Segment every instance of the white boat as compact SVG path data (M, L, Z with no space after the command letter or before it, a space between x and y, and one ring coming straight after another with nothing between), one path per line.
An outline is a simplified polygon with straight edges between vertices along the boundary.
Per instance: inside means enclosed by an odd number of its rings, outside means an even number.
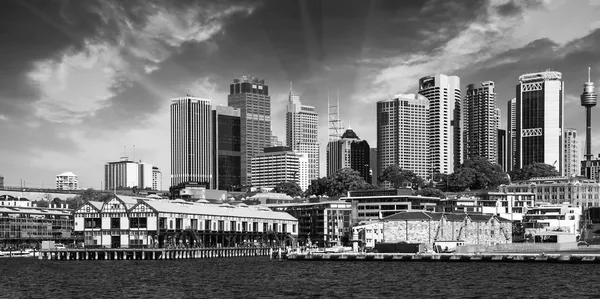
M0 251L0 257L34 257L34 250L30 249L22 249L24 250L6 251Z

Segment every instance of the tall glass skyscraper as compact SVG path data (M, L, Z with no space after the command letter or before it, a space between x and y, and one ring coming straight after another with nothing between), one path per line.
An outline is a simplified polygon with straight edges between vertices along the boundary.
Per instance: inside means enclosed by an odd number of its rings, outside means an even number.
M560 175L564 175L564 139L563 135L564 121L564 85L561 72L547 71L545 72L525 74L519 77L519 82L516 86L516 143L515 168L519 169L530 164L539 162L555 166Z
M508 172L516 170L516 143L517 133L516 128L517 124L516 109L516 97L511 100L507 102L507 117L508 117L506 133L507 133L506 142L507 155L506 171Z
M241 139L240 110L236 108L225 106L216 106L213 112L213 144L214 148L213 152L215 156L213 159L213 176L215 183L215 189L231 191L237 191L241 189Z
M264 80L249 76L243 76L239 79L235 79L230 86L230 93L228 96L228 106L240 109L241 147L241 185L247 187L251 182L251 161L253 156L264 151L263 149L271 146L271 105L268 87Z
M462 162L462 140L461 119L461 101L460 78L456 76L448 76L441 74L424 77L419 80L419 94L425 96L429 101L428 126L429 150L429 162L431 163L432 173L436 173L451 174Z
M211 101L207 99L188 96L172 99L170 107L171 129L171 186L176 186L182 183L195 182L202 184L209 188L213 186L213 179L212 144L213 140L211 132L211 118L212 114Z
M578 136L577 130L572 128L566 128L564 132L564 145L565 143L564 152L564 175L570 177L579 176L581 173L581 168L582 158L581 153L580 140Z
M377 102L377 167L378 173L373 173L372 176L379 176L389 165L397 165L404 169L410 170L425 179L430 177L430 171L431 167L430 163L428 129L429 100L424 96L412 94L399 94L388 99Z
M496 95L493 81L486 81L479 84L471 84L467 85L466 93L463 106L464 112L463 116L464 134L463 145L464 155L464 159L472 159L477 157L481 157L486 159L493 163L497 163L498 157L497 150L498 129L499 125L498 120L498 112L496 109Z
M300 101L299 96L294 95L290 84L289 101L288 99L286 118L286 142L287 146L297 153L304 153L308 154L308 182L302 182L309 184L313 180L318 179L320 174L320 165L318 135L318 115L315 110L315 106L303 105Z

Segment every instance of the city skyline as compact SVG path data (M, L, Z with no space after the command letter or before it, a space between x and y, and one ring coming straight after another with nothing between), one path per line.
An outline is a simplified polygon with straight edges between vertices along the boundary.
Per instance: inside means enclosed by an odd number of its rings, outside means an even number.
M591 65L591 81L599 84L600 54L595 50L600 44L600 24L595 17L600 10L597 1L582 1L574 5L566 1L547 1L522 6L509 1L424 3L420 4L392 2L304 2L286 1L198 3L185 1L148 3L79 1L75 2L8 1L1 4L0 21L7 30L0 59L5 71L0 76L0 134L4 141L0 147L0 175L4 176L5 185L18 186L22 179L31 187L51 186L56 175L66 171L77 172L82 188L97 188L103 179L103 164L122 155L123 146L136 146L136 156L162 169L164 186L170 176L169 129L169 99L189 94L210 99L217 105L227 105L228 86L232 79L246 74L264 78L270 86L273 134L281 140L285 137L285 113L289 81L293 81L295 91L306 105L314 106L322 116L327 112L327 92L340 91L341 119L352 126L372 147L376 147L376 102L399 93L417 93L418 78L441 73L460 77L462 91L469 84L488 80L496 82L497 106L502 109L502 129L506 126L506 102L515 97L514 87L520 75L550 69L562 72L565 83L565 127L573 127L585 138L584 108L578 104L582 84L587 81L587 67ZM327 139L327 117L319 117L319 136L322 177ZM594 143L592 150L594 157L600 151L600 144ZM566 15L571 22L555 22ZM593 109L593 117L598 118L600 111ZM593 129L594 136L599 136L600 130Z

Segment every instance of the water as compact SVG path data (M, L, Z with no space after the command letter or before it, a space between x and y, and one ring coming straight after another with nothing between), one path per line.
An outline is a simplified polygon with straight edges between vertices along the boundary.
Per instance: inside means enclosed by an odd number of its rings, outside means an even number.
M600 292L595 285L600 274L600 266L580 264L478 263L418 262L344 261L272 261L264 257L243 258L186 260L127 261L44 261L35 259L9 258L0 259L0 297L5 298L424 298L600 298Z

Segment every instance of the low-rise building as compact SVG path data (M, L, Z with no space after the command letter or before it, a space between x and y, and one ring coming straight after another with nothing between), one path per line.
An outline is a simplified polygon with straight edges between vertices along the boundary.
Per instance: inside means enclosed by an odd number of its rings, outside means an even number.
M112 248L129 247L162 247L176 246L199 247L230 247L254 245L255 246L268 245L272 246L289 244L296 242L298 233L298 221L288 213L275 212L263 206L234 206L227 204L203 204L187 202L182 200L172 201L148 201L144 199L118 195L104 203L88 201L74 212L75 224L75 231L84 234L86 247L108 247Z
M25 198L14 197L9 195L0 195L0 206L17 207L32 207L32 203L29 199Z
M352 237L351 241L354 243L358 243L356 247L374 248L377 243L381 243L383 240L383 222L377 221L378 222L366 223L368 224L357 225L352 227ZM354 248L355 250L358 248Z
M349 192L349 197L342 197L341 200L351 203L352 210L351 215L351 224L356 225L362 222L367 222L384 218L400 212L414 210L434 211L440 202L440 198L436 197L430 197L409 195L405 195L403 190L389 189L391 190L370 190L363 192Z
M59 190L77 190L79 189L78 180L78 176L71 172L65 172L58 175L56 175L56 189Z
M73 234L73 223L72 210L67 209L49 208L40 208L28 206L0 206L0 246L4 247L9 246L17 246L27 244L34 246L41 244L42 241L53 241L65 244L70 244L75 242L79 239Z
M476 213L491 214L515 221L521 221L528 209L535 206L535 193L529 192L498 192L484 190L480 191L474 191L455 193L447 193L447 198L440 201L440 204L436 211L450 213Z
M516 193L521 192L534 193L536 202L547 202L555 204L567 202L585 207L600 207L600 183L594 180L578 177L539 177L523 181L515 181L508 185L503 185L499 186L499 192Z
M580 224L582 213L582 207L577 205L566 203L559 204L539 203L536 206L529 209L523 218L523 225L525 230L525 234L535 234L536 232L549 231L561 231L579 235Z
M287 212L298 220L299 229L298 236L300 245L305 246L315 245L325 247L336 245L343 245L349 240L350 234L350 224L351 204L343 201L324 201L322 202L300 203L276 204L266 205L270 208L275 211Z
M381 225L383 232L382 243L389 243L405 242L410 243L423 243L428 250L435 246L436 242L442 244L450 242L473 245L491 245L512 243L512 221L497 216L481 214L460 213L439 213L423 211L402 212L385 218Z
M294 199L290 196L286 194L282 193L263 192L265 193L258 193L254 195L247 198L248 201L252 201L262 205L279 204L287 204L291 203Z

